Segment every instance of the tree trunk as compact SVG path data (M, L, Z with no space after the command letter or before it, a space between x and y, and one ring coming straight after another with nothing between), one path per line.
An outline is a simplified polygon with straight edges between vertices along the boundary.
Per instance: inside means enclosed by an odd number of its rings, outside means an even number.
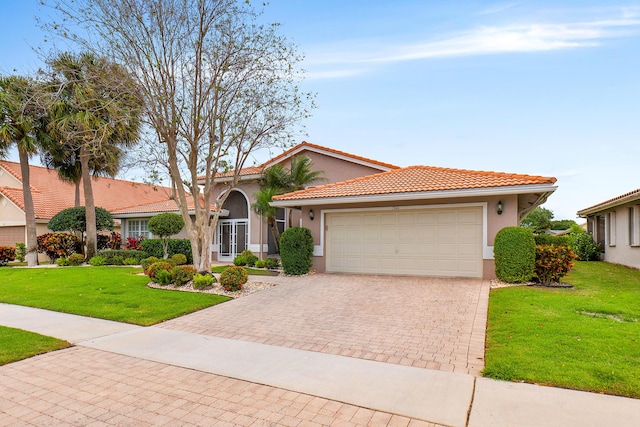
M86 215L86 245L85 256L88 261L90 259L97 254L97 236L96 221L95 206L92 189L92 186L89 167L89 154L88 150L84 145L80 149L80 159L82 171L82 179L85 203Z
M74 207L78 207L81 206L80 195L80 181L78 181L74 183L75 189L75 194Z
M278 229L277 226L276 218L271 216L269 217L268 218L268 223L271 229L272 234L274 239L274 245L277 253L279 253L280 249L280 234Z
M26 223L26 243L27 255L26 257L28 266L34 266L38 265L37 241L37 236L34 205L30 187L29 156L27 152L18 148L22 179L24 207Z

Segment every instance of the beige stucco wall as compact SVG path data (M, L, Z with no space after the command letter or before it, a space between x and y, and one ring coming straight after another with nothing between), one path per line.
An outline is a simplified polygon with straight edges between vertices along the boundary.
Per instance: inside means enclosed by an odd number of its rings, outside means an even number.
M3 187L18 188L22 188L22 183L15 177L9 173L2 167L0 165L0 187L5 186Z
M425 206L452 205L470 203L487 203L487 218L486 225L487 245L492 249L496 233L501 229L507 226L515 226L519 224L517 200L517 195L508 195L506 196L455 198L428 200L423 201L413 200L398 202L331 205L323 206L319 205L302 207L302 225L310 229L317 250L327 251L324 247L320 248L321 242L321 235L324 231L320 229L322 224L321 218L325 210L371 208L398 206ZM495 268L492 256L485 256L483 263L483 279L495 279ZM325 262L324 253L313 257L313 268L320 272L325 272ZM503 202L503 212L500 216L495 210L499 200ZM314 210L314 221L309 219L309 210Z
M1 195L0 196L0 227L5 226L25 225L25 215L23 211L14 204L8 199Z
M626 204L600 213L608 214L615 211L615 245L612 244L609 238L609 219L607 218L605 225L606 231L604 259L607 262L624 265L631 267L640 269L640 246L631 246L629 239L629 207L640 205L638 201Z

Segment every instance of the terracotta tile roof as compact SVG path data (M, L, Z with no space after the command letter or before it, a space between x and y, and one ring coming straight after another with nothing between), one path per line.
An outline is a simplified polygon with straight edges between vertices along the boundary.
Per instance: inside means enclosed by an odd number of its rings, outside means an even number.
M92 182L95 201L95 205L112 212L127 206L166 202L170 193L170 188L150 185L136 182L100 177L95 177ZM38 166L30 166L30 181L36 216L37 219L49 219L61 210L74 206L75 196L75 186L59 179L56 171ZM17 205L20 209L24 210L24 204L22 188L13 188L1 187L0 192ZM20 164L15 162L0 161L0 166L21 181ZM81 201L84 195L81 187Z
M372 175L298 191L274 197L277 201L292 200L336 198L388 194L430 192L473 189L555 183L556 179L552 177L546 177L504 173L455 169L426 166L413 166Z
M633 201L640 200L640 189L637 189L618 196L584 209L577 212L580 217L581 216L593 213L616 206Z
M115 210L111 212L114 216L122 214L151 213L172 212L179 213L179 208L174 200L167 198L164 200L155 202L123 207ZM190 195L187 199L187 204L190 211L195 209L194 200ZM201 196L201 202L203 200Z
M276 164L280 161L297 152L307 149L318 151L353 159L353 160L379 166L381 170L392 169L398 169L398 166L359 156L335 149L329 148L303 141L303 142L299 144L258 166L252 166L241 169L239 176L259 175L262 174L263 170L272 165ZM233 177L234 171L232 171L217 173L215 178L228 178ZM203 179L205 176L199 176L198 179Z
M281 160L286 158L296 152L301 151L306 148L315 149L319 151L323 151L360 161L377 165L386 169L399 169L398 166L363 157L338 150L310 143L306 141L304 141L297 145L275 157L264 163L260 166L263 168L268 165L271 165L277 163Z
M251 167L241 168L239 176L256 175L260 175L263 170L261 166L249 166ZM217 173L215 178L224 178L228 177L230 178L234 176L234 171L232 170L230 171ZM198 179L204 178L204 176L199 176Z

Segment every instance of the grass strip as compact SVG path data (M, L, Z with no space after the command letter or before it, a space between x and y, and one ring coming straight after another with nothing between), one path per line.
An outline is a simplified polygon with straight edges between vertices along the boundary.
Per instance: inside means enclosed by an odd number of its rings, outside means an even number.
M578 262L565 281L574 285L574 289L561 289L521 286L491 290L487 331L485 376L497 379L543 384L559 387L640 398L640 286L640 271L602 262Z
M4 267L0 269L0 302L15 304L92 317L146 326L184 315L229 300L229 297L202 293L176 292L147 288L148 277L138 274L142 270L129 267L106 267L10 268Z

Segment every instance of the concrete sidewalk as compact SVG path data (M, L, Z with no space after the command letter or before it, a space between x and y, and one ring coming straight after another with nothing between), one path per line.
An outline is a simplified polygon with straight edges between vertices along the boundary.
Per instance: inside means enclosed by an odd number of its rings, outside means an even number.
M0 304L0 324L54 336L93 349L229 377L303 393L380 411L449 426L635 426L640 425L640 400L522 384L495 381L464 374L449 373L302 350L152 327L142 327L25 307Z

